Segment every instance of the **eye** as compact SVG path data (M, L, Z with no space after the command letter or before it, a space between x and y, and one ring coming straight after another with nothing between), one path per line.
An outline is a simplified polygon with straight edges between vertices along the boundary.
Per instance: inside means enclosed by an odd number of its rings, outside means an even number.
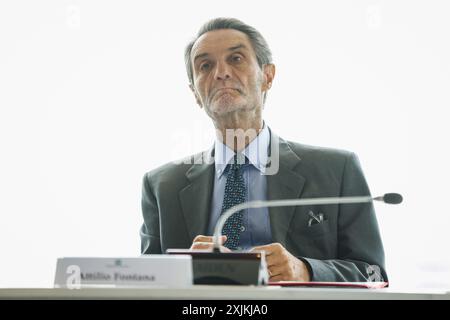
M204 63L200 65L200 70L203 71L207 71L210 67L210 63Z
M232 55L231 57L231 61L234 63L238 63L242 62L243 59L241 55Z

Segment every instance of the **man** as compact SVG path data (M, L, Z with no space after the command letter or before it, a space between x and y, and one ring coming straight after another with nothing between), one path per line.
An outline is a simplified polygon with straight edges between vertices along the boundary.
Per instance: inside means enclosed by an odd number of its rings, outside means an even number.
M356 156L350 152L309 146L282 140L262 120L262 110L275 76L275 69L267 43L257 30L235 19L218 18L207 22L200 30L197 36L186 48L185 61L191 89L198 104L212 120L216 130L216 141L211 150L190 157L182 164L169 163L146 174L143 183L142 207L144 222L141 229L141 253L146 254L164 253L167 248L212 248L212 236L215 223L225 210L244 201L370 195L369 190ZM354 281L387 280L384 264L384 252L372 203L339 205L284 207L243 210L227 220L223 229L222 250L256 250L265 251L271 281L289 280L306 281Z

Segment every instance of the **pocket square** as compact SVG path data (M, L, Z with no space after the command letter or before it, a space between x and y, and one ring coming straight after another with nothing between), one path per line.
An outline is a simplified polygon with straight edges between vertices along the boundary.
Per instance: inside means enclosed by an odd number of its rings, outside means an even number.
M308 227L310 227L313 225L322 223L324 220L324 214L319 212L320 213L316 214L312 211L310 210L308 213L308 214L310 217L310 219L308 221Z

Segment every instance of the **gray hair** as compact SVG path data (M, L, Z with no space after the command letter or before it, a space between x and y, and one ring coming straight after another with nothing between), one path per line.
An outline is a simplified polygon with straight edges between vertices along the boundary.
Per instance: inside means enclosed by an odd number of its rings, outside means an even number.
M191 62L191 53L193 46L197 39L207 32L222 29L232 29L240 31L246 34L249 38L257 59L258 65L262 68L264 64L268 64L272 63L272 53L266 41L260 33L259 31L237 19L233 18L215 18L205 23L198 32L196 37L186 46L185 53L185 60L186 68L190 84L193 84L193 70Z

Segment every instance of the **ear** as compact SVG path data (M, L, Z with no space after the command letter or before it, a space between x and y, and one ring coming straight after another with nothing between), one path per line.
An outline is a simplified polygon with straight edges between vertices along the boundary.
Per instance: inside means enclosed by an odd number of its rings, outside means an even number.
M262 86L262 92L267 91L271 88L273 80L274 80L275 72L275 65L273 64L265 64L263 67L263 78L264 80Z
M204 108L203 107L201 103L200 99L197 92L196 91L194 86L193 86L190 82L189 87L193 93L195 97L196 101L200 108Z

